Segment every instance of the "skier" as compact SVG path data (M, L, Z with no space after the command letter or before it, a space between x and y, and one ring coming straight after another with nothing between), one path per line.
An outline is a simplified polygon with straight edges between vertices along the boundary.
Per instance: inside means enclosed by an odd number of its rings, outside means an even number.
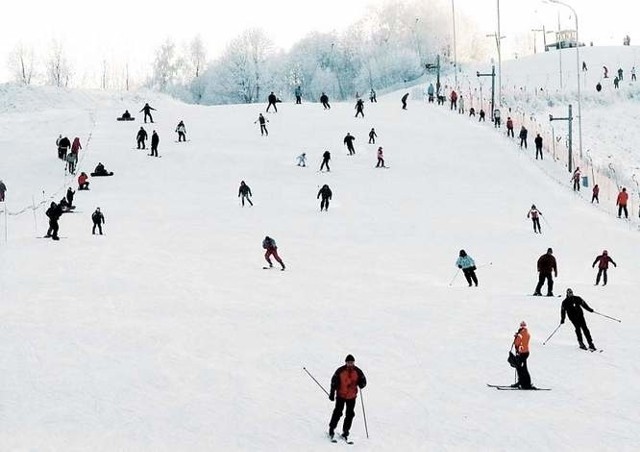
M515 346L516 354L516 368L518 379L517 383L510 386L526 390L535 389L535 387L531 385L531 379L527 365L527 360L530 354L529 349L530 335L525 321L521 321L519 329L514 335L513 346Z
M618 73L618 77L619 81L622 81L623 79L623 69L621 68L619 68L617 72Z
M137 149L146 149L145 142L148 137L148 135L144 128L141 126L136 136L137 144Z
M616 76L615 78L614 76L613 84L614 82L614 87L615 89L619 89L619 83L620 79Z
M373 103L377 103L377 100L376 91L372 88L370 92L370 102Z
M538 159L538 155L539 155L541 160L543 159L542 148L543 144L543 140L539 133L535 137L534 141L536 149L536 160Z
M329 99L327 95L323 92L322 93L320 97L320 101L324 108L326 110L331 108L329 103Z
M481 108L479 112L479 118L478 122L486 122L485 113L485 111Z
M595 184L592 190L592 198L591 203L594 203L592 202L597 201L599 205L599 185L597 184Z
M603 69L604 73L603 78L608 78L608 68L605 66L603 66Z
M463 114L465 113L465 109L464 98L462 95L460 95L458 101L458 113Z
M186 128L183 121L181 119L178 124L175 131L178 133L178 142L185 141L186 141Z
M156 131L154 130L153 129L151 140L151 153L148 155L158 157L158 153L159 137Z
M636 81L636 70L634 65L631 70L631 79L632 81Z
M469 117L473 116L474 118L476 115L475 108L473 107L472 106L469 110Z
M93 213L91 217L93 223L92 234L95 235L96 227L98 228L100 236L101 235L103 235L102 226L102 224L106 222L105 221L104 216L100 210L100 207L97 207L95 211Z
M573 190L576 191L580 191L580 180L581 172L579 167L576 167L576 168L571 179L573 182Z
M628 194L625 187L623 187L621 191L619 193L616 202L617 207L618 205L618 218L621 218L621 215L624 210L625 217L628 219L628 209L627 211Z
M263 113L259 113L259 117L258 118L253 124L258 123L260 124L260 128L261 136L268 136L268 131L266 127L266 122L270 122L261 114Z
M82 148L79 137L75 137L71 146L71 152L76 155L76 162L79 152Z
M501 124L501 113L499 109L494 109L494 117L493 119L495 128L500 128Z
M592 338L584 317L583 308L590 312L594 312L594 310L580 297L574 295L572 289L568 288L566 292L566 297L563 301L561 307L561 319L560 323L563 324L565 320L565 316L567 316L574 326L580 349L586 350L587 348L584 344L582 336L583 331L589 345L589 349L593 351L597 349L593 343Z
M508 117L506 122L507 132L507 136L511 136L512 138L514 137L514 133L513 129L514 125L513 124L513 119L512 121L511 117Z
M58 156L61 160L65 160L66 155L68 150L71 146L71 142L70 141L67 137L62 137L61 134L56 142L56 143L58 147Z
M552 248L548 248L547 252L538 259L537 264L537 268L539 275L539 280L534 292L533 296L541 296L541 289L545 281L547 281L547 296L553 296L553 282L552 271L557 279L557 263L555 257L554 258Z
M337 369L331 379L329 400L335 401L335 406L329 424L329 437L333 440L336 428L345 406L346 406L345 418L343 424L341 437L347 442L352 423L355 413L355 405L358 391L358 387L362 390L367 384L366 378L362 370L355 366L355 359L352 354L348 354L345 359L345 364Z
M306 153L304 152L298 156L297 159L298 161L297 166L306 167Z
M272 106L273 106L276 113L277 113L277 108L276 103L278 99L277 98L273 91L269 94L268 99L268 105L266 109L266 112L269 112L269 108Z
M325 151L323 154L323 159L319 171L322 171L323 167L325 167L326 165L327 172L330 172L329 162L331 158L330 152L329 151Z
M401 100L402 104L402 108L403 110L407 110L407 101L409 94L410 93L406 93L402 96Z
M458 95L455 90L452 90L450 96L450 110L452 110L456 111L457 109L457 103Z
M65 170L67 170L71 175L75 174L75 170L78 158L77 153L71 152L70 151L65 158L66 164Z
M609 255L607 250L604 250L601 255L597 256L592 265L594 269L597 262L599 270L597 274L595 285L599 284L601 276L603 277L603 286L607 286L607 272L609 263L611 263L616 267L618 266Z
M294 93L296 100L296 104L301 104L302 91L300 85L299 85L295 88Z
M329 203L332 198L332 192L328 185L324 184L317 194L317 199L322 198L321 200L320 209L322 211L328 211Z
M456 262L456 266L463 271L465 278L468 283L469 287L472 287L473 282L477 288L479 282L475 273L476 269L475 263L472 257L468 255L465 250L460 250L458 258Z
M59 238L58 234L59 228L58 220L62 215L63 212L61 207L54 202L51 202L50 206L45 213L49 220L49 228L45 237L50 238L57 241Z
M375 132L374 128L372 128L369 133L369 144L375 144L375 139L377 136L376 132Z
M73 203L75 192L76 191L73 191L71 187L69 187L66 193L66 198L68 205L72 208L74 208Z
M542 214L536 207L533 203L530 210L527 214L527 218L531 218L533 223L534 234L535 233L541 233L541 230L539 218Z
M582 64L582 71L586 72L587 70L587 66L585 61L583 61Z
M355 150L353 146L353 141L356 139L348 132L343 141L343 142L347 147L349 154L347 155L353 155L355 154Z
M268 269L274 267L269 256L273 256L276 261L281 264L281 270L284 271L285 269L285 265L282 260L279 256L277 252L277 248L275 240L266 235L262 243L263 249L266 250L265 254L265 258L269 265Z
M5 194L7 190L7 188L3 181L1 179L0 181L0 202L5 202Z
M527 140L528 130L524 127L526 126L522 125L519 133L520 143L520 147L522 148L524 143L524 148L527 149Z
M383 167L381 168L385 168L384 157L383 152L383 148L381 147L379 147L377 153L377 161L376 168Z
M151 114L151 110L155 110L154 108L150 107L148 103L145 103L144 107L140 110L140 112L144 112L144 123L148 122L147 121L147 117L149 117L151 123L154 123L153 118Z
M362 99L358 99L355 106L356 111L357 109L355 117L358 117L358 114L361 114L364 119L364 115L363 111L364 107L364 102Z
M82 171L78 178L78 190L89 190L89 186L88 177L86 173Z
M241 181L238 193L238 197L241 197L241 201L243 208L245 203L245 198L247 201L252 206L254 205L253 204L250 198L252 194L250 187L246 185L244 181Z

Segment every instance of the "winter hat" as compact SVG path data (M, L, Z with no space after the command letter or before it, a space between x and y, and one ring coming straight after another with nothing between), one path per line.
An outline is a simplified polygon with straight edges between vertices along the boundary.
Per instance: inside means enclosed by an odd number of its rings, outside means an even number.
M525 321L524 320L520 322L520 327L525 328L527 327L527 325Z
M345 359L345 362L355 362L355 358L352 356L354 355L348 354Z
M603 253L603 255L608 255L608 251L606 250L604 250Z
M566 292L568 296L573 295L573 292L571 288L568 288Z
M553 252L552 248L548 248L547 252L548 254L552 254Z
M459 256L464 257L468 254L464 251L466 250L460 250L459 255Z

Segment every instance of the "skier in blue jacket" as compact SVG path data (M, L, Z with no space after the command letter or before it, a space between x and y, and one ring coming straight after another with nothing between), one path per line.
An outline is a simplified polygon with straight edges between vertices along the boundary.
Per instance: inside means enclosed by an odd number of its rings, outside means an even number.
M459 257L456 262L456 266L463 271L464 276L468 283L469 287L471 287L473 282L477 288L479 282L475 273L476 268L474 260L464 251L466 250L460 250Z

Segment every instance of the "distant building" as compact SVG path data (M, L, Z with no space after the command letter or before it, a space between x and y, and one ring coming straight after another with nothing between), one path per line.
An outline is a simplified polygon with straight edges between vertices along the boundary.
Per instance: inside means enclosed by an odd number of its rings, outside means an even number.
M575 30L561 30L555 33L556 37L556 42L545 45L545 51L548 51L552 49L556 49L571 48L579 46L584 46L584 43L577 43Z

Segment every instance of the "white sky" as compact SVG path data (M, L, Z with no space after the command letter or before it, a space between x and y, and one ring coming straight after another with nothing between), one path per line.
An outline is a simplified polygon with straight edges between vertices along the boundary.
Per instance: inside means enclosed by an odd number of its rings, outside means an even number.
M327 31L344 28L365 14L368 6L379 4L383 0L325 0L321 2L303 2L291 0L238 0L220 3L185 0L170 3L147 0L115 0L101 3L76 0L26 0L3 5L4 24L0 29L0 82L8 81L6 62L8 53L21 40L36 47L43 54L53 36L60 40L79 73L81 64L95 65L104 58L108 60L127 60L142 65L151 60L155 49L168 35L178 42L189 40L198 33L202 35L211 57L217 55L230 40L249 27L262 27L277 45L285 49L312 30ZM599 44L620 44L624 33L631 33L633 43L640 38L633 14L619 14L628 9L633 0L609 0L606 7L596 0L573 0L579 15L582 41L592 40ZM572 28L573 21L567 8L542 3L542 0L500 0L502 34L509 38L514 32L539 28L544 24L548 27L555 27L557 21L556 10L560 9L564 28ZM497 0L455 0L456 13L468 15L478 22L480 29L492 33L496 27ZM459 39L463 39L464 29L458 28ZM505 49L510 43L505 41Z

